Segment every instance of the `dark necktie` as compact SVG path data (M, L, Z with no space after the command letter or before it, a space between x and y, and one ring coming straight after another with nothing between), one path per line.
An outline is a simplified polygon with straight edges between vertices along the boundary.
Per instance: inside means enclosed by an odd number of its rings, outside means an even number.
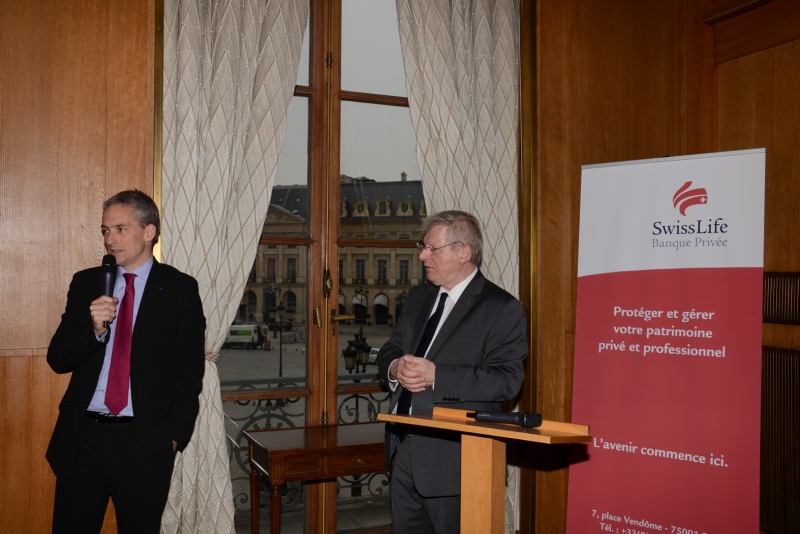
M426 325L423 335L415 352L415 356L424 357L436 331L438 325L441 319L447 297L447 293L442 293L436 311L429 319ZM403 387L398 403L397 410L397 414L409 414L412 400L412 393Z
M125 273L126 286L124 295L119 307L119 312L116 318L115 334L105 398L105 404L113 415L117 415L126 407L128 400L128 389L130 373L130 362L132 331L133 313L135 294L134 280L137 275L130 273Z

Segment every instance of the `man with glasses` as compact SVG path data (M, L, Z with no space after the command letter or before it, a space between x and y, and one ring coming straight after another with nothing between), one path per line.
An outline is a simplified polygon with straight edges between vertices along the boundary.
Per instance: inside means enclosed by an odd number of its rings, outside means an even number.
M445 211L427 217L423 224L424 243L418 244L420 260L424 263L429 282L411 290L404 304L403 315L377 357L379 372L392 391L390 412L403 414L431 415L434 406L473 410L501 410L501 402L517 396L523 381L523 362L527 355L526 320L521 303L507 292L487 280L479 270L482 258L482 237L479 223L473 215L459 211ZM456 533L460 531L460 436L456 433L395 424L387 424L387 466L394 455L391 489L393 531L398 533L417 532Z

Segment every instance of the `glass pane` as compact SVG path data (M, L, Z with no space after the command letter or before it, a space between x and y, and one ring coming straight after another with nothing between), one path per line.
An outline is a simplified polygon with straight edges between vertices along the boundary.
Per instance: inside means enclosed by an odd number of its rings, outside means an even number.
M377 239L419 239L419 228L422 220L427 214L416 158L414 138L408 108L348 102L342 102L341 168L340 189L340 234L346 237L363 237Z
M252 505L250 497L249 478L250 470L247 440L242 435L246 431L275 428L300 427L305 424L306 402L304 398L285 398L287 399L229 401L223 402L223 407L228 445L235 512L235 527L237 533L250 532L250 509ZM304 515L303 487L301 483L288 483L281 491L283 496L281 509L282 529L285 532L303 533ZM269 526L269 489L262 478L259 501L261 530ZM218 363L223 362L222 354Z
M309 86L309 77L310 39L311 16L309 20L306 26L301 49L301 53L297 76L296 85Z
M281 153L264 228L265 235L309 235L308 218L308 97L294 97L290 105L285 141Z
M403 304L411 287L426 282L423 277L424 269L416 248L382 247L340 247L340 264L340 288L338 302L338 314L355 314L355 320L340 323L338 331L339 384L366 383L380 383L375 362L378 351L389 338L395 324L402 313ZM386 409L384 402L388 402L388 395L376 394L374 398L363 400L368 404L350 403L346 406L340 404L346 400L341 397L338 417L340 423L372 421L376 413ZM419 236L419 225L412 230ZM357 277L363 273L363 278Z
M217 362L223 393L233 392L251 394L266 390L306 386L306 358L308 247L299 245L279 245L261 244L259 248L236 315ZM306 402L304 398L282 398L284 399L227 401L223 403L230 455L230 464L236 510L236 532L249 532L249 513L250 509L248 447L242 433L247 430L304 426L306 422ZM304 518L303 507L303 486L297 482L283 489L282 520L288 532L302 532ZM261 500L261 525L269 525L268 489L262 485Z
M341 86L343 90L406 97L405 74L402 59L396 8L394 0L342 0L342 77Z
M295 245L276 245L272 247L263 243L258 249L253 268L254 276L247 283L235 318L217 363L223 391L266 389L285 387L305 386L306 376L306 354L308 247Z

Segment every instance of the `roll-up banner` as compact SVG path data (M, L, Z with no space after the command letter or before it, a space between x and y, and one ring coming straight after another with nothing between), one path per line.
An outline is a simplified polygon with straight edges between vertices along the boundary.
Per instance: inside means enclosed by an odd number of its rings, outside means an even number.
M759 532L759 469L765 150L751 150L587 166L582 169L572 420L590 424L593 439L587 446L575 448L569 474L567 534L610 532L617 534L751 534Z

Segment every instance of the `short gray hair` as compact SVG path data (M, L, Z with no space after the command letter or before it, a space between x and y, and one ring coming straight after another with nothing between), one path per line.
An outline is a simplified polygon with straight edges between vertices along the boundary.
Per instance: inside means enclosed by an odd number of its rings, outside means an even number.
M422 233L424 237L433 227L439 226L443 226L447 228L448 241L459 241L471 247L472 251L470 262L480 268L482 261L482 233L480 228L480 224L476 217L466 212L454 210L450 210L437 213L430 215L423 221L422 228Z
M152 245L157 244L160 233L160 218L157 206L151 197L139 190L125 190L114 195L104 202L102 207L104 212L109 207L115 205L125 205L133 208L135 217L143 227L152 224L156 230Z

